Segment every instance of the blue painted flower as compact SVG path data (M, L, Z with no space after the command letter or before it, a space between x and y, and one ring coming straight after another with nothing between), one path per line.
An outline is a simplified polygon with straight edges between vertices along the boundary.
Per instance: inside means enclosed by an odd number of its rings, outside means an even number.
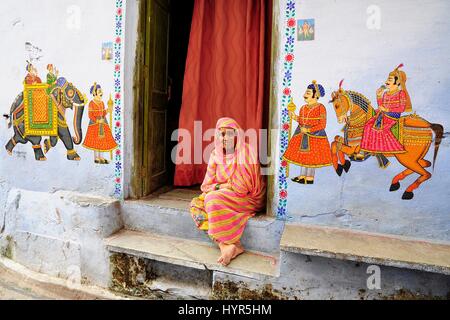
M286 208L281 206L279 206L277 212L277 217L279 218L283 218L285 217L287 212L286 213Z
M292 79L292 72L289 70L287 70L285 74L285 78L289 81L293 80Z
M295 4L294 1L289 1L287 4L287 9L289 10L293 10L295 8Z
M292 45L294 42L294 37L293 36L289 36L287 39L287 44Z

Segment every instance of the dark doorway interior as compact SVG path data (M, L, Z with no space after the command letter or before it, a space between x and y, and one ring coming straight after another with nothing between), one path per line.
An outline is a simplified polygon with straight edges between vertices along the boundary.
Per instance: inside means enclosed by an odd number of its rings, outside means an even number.
M183 88L183 84L191 26L193 10L195 0L171 0L171 24L169 48L169 75L171 83L171 98L169 104L169 110L167 122L168 139L178 127L182 100ZM170 158L172 151L178 142L168 140L166 154L169 156L167 160L168 176L168 184L172 185L175 168L174 162Z

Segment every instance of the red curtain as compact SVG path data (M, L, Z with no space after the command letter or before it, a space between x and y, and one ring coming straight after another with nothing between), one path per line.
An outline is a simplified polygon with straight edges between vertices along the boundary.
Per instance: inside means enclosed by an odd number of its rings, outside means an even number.
M235 119L245 131L250 128L261 129L265 120L264 107L267 97L268 64L270 51L271 1L265 0L196 0L194 9L183 90L183 97L179 125L179 129L187 129L191 134L191 162L179 164L180 155L178 155L174 181L175 186L189 186L202 183L206 172L207 163L194 164L194 142L200 144L203 151L211 141L201 142L199 137L194 137L194 121L202 121L203 132L210 128L214 128L217 121L220 117L230 117Z

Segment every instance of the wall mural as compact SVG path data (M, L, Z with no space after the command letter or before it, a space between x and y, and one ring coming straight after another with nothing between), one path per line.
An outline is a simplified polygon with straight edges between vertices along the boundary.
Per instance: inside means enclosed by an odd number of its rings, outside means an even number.
M27 72L24 82L24 90L16 98L7 117L10 121L8 126L13 128L14 135L5 146L8 154L12 155L13 149L18 143L25 144L30 142L34 151L35 159L39 161L46 161L45 155L61 140L67 150L67 160L80 161L80 157L74 148L74 144L79 145L83 138L82 121L87 98L75 86L63 77L58 77L58 72L51 63L47 67L47 83L42 83L36 67L29 61L26 68ZM106 164L110 163L102 156L102 152L111 152L112 161L112 150L116 149L117 145L112 135L109 125L112 121L113 102L110 96L107 110L102 100L103 92L100 85L95 82L90 91L94 99L89 104L89 111L88 115L90 120L83 146L94 151L94 162L100 164ZM66 109L73 110L74 137L71 133L67 123ZM44 150L42 150L41 142L44 137L49 137L44 140ZM106 118L109 113L110 121Z
M402 117L402 113L412 111L411 101L406 86L406 72L398 70L404 65L402 64L389 74L384 86L377 90L377 99L378 109L374 110L370 101L363 95L356 92L343 90L341 81L338 90L332 93L332 102L339 123L345 123L344 131L344 137L338 136L332 144L333 158L333 166L340 177L344 171L348 173L351 163L346 157L353 161L364 161L371 156L377 157L380 167L384 168L389 165L389 160L385 157L395 157L400 164L404 166L405 170L394 177L389 190L392 192L400 189L400 181L412 174L420 175L412 184L408 186L403 194L402 199L411 200L414 196L413 191L418 188L422 183L431 178L431 173L425 169L433 166L436 161L444 130L443 125L430 123L414 113ZM424 159L433 143L433 132L435 136L433 163Z
M112 122L112 113L113 103L111 95L108 102L108 108L105 108L105 104L102 100L103 92L100 84L94 83L90 90L91 95L93 96L93 100L89 104L89 124L83 146L86 148L94 151L94 162L98 164L109 164L109 161L103 157L103 152L110 152L111 161L112 159L112 151L117 148L117 144L113 138L109 124ZM106 117L109 113L110 119L108 122Z
M318 100L326 95L324 87L315 81L308 85L303 97L306 103L296 114L297 107L292 98L293 93L291 88L295 56L294 51L295 36L303 30L299 22L304 20L295 21L296 11L296 1L289 0L286 4L286 14L283 81L282 105L281 114L280 157L281 165L278 172L278 183L279 195L277 213L279 219L289 219L287 209L289 166L296 165L301 167L300 175L291 179L295 183L307 186L315 183L314 178L316 168L332 166L338 176L349 173L352 163L363 163L370 157L376 157L380 168L385 168L391 164L388 158L395 158L405 169L392 179L390 187L386 185L386 191L394 192L401 188L401 181L413 174L418 175L417 179L405 188L402 199L409 200L414 199L414 191L424 182L430 179L432 175L427 168L433 167L436 162L440 145L443 137L444 130L443 125L429 122L412 111L411 101L406 85L407 77L402 64L389 73L384 85L377 90L377 105L375 109L370 100L360 93L342 88L344 81L339 84L339 88L331 94L331 100L336 116L336 121L344 126L342 130L343 135L336 136L330 145L326 132L327 116L325 107ZM424 159L432 146L433 162ZM296 121L299 127L293 130Z
M294 52L294 46L296 34L296 3L292 0L288 0L286 3L285 16L285 39L284 52L283 75L282 85L284 86L281 102L281 116L280 120L282 129L280 135L280 164L278 171L278 190L279 194L277 212L277 218L283 220L288 218L287 205L288 190L287 177L289 173L288 163L283 157L287 149L291 128L291 119L289 115L288 105L291 100L291 92L293 65L295 57Z
M9 115L5 115L9 120L8 127L13 129L14 133L13 137L9 140L5 147L8 153L12 155L13 150L18 143L24 144L31 143L37 161L46 161L45 154L61 140L67 150L67 160L79 161L80 157L74 148L74 144L80 145L82 137L82 130L81 126L85 102L86 98L82 94L73 84L69 82L63 77L56 78L55 70L52 65L48 65L47 83L43 84L33 63L29 61L26 68L27 74L24 81L24 88L23 92L19 93L12 105ZM74 110L73 120L74 126L74 137L71 133L66 122L66 109ZM41 142L44 137L50 137L44 140L44 150L42 150Z
M123 18L125 14L125 10L123 6L123 0L116 0L115 29L114 54L114 86L115 90L114 99L114 112L113 116L114 124L114 138L119 147L115 150L114 161L115 175L114 182L115 186L114 191L115 196L119 198L123 198L123 167L122 150L123 146L122 141L122 117L123 113L122 102L122 72L123 64L122 66L123 34L124 31L123 26Z
M302 20L298 20L297 25L298 25L297 40L300 41L313 41L315 38L315 19L300 19Z
M303 98L307 104L301 107L298 117L295 113L296 107L292 100L288 107L290 118L295 120L299 125L294 134L290 139L287 149L283 157L284 160L301 167L301 175L292 179L292 181L302 184L314 184L315 169L332 165L331 152L330 146L325 129L327 120L326 109L324 105L318 102L319 98L324 97L325 93L323 86L314 81L307 88ZM292 127L292 121L290 121L290 127Z
M91 86L90 91L92 98L88 106L89 125L83 142L83 136L82 123L85 106L88 102L88 98L74 85L65 78L59 76L59 71L51 64L47 65L47 72L46 83L42 82L34 63L42 60L42 50L28 42L24 45L29 56L26 67L26 74L23 84L24 90L16 96L9 113L3 116L8 120L8 127L13 129L14 134L5 146L7 153L11 156L17 144L31 144L37 161L47 161L46 155L61 140L67 150L67 159L73 161L80 161L81 159L74 146L82 143L84 147L94 152L94 162L98 164L108 164L114 160L115 177L114 182L114 195L119 198L123 196L122 191L122 123L122 57L123 19L124 13L123 0L116 0L115 9L115 40L113 45L110 41L102 46L102 59L111 61L114 56L114 97L110 95L106 107L103 101L103 91L100 84L95 83ZM66 110L73 110L73 121L74 133L68 128ZM109 161L102 155L109 152Z

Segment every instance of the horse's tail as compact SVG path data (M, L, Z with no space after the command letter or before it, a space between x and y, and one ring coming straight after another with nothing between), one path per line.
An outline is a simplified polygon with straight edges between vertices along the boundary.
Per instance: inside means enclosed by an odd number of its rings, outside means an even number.
M438 153L440 145L441 144L444 133L444 127L440 124L431 124L431 129L434 131L435 135L434 153L433 160L433 171L435 166Z

